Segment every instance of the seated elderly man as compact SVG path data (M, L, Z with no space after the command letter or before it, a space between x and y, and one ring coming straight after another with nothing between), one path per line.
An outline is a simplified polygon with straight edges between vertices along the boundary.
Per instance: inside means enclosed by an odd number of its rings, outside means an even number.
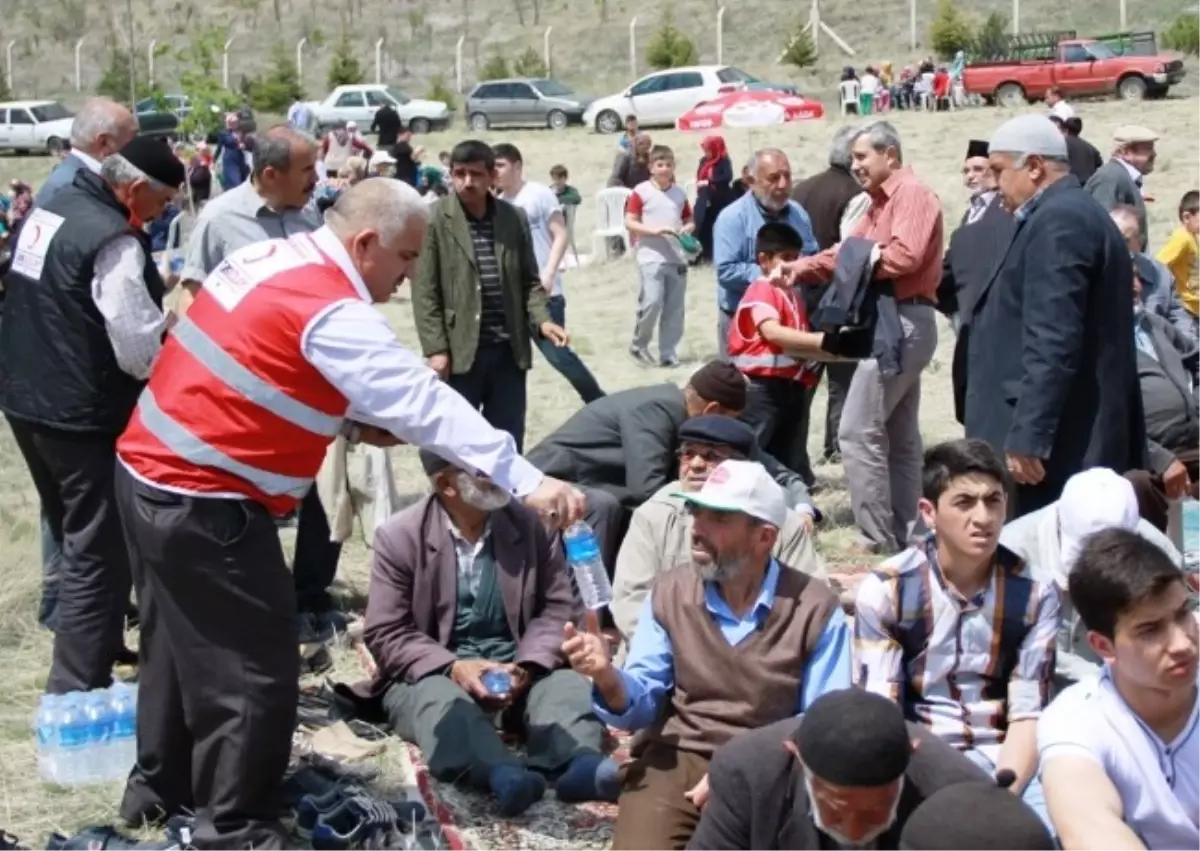
M1166 265L1142 250L1144 242L1137 210L1130 205L1118 205L1108 212L1120 231L1130 251L1134 266L1141 288L1140 300L1145 309L1162 317L1188 340L1195 343L1195 320L1186 310L1176 289L1174 275Z
M562 666L561 626L579 615L560 548L533 511L511 500L505 491L422 450L421 462L433 485L433 493L389 519L376 536L364 639L378 666L376 691L383 691L383 706L396 732L422 749L433 777L447 781L462 780L495 796L502 816L518 815L542 797L547 783L542 775L557 776L556 795L561 800L615 799L618 788L616 766L600 754L604 728L592 712L589 684L582 676ZM526 760L519 759L504 745L491 719L497 711L526 732Z
M896 706L885 698L856 688L825 693L799 718L789 718L740 736L716 752L710 767L710 796L688 849L790 849L855 848L896 849L909 816L940 789L986 779L982 771L919 724L907 722Z
M613 584L613 601L610 607L615 623L626 643L634 635L645 598L656 577L664 571L691 562L692 515L685 500L687 494L699 491L714 468L724 460L741 460L749 457L756 444L754 430L744 422L723 416L703 415L685 421L678 431L678 478L660 489L634 512L617 558ZM827 578L824 562L815 551L808 525L790 508L771 554L781 563L823 580Z
M783 492L758 463L728 459L714 469L700 490L684 497L693 512L691 567L661 573L646 598L624 670L614 668L594 614L589 613L584 634L567 623L563 651L575 670L593 679L593 710L609 724L620 729L646 731L635 745L633 762L624 765L613 848L683 848L695 829L709 794L708 765L715 750L738 735L802 712L823 693L850 686L849 630L834 593L822 582L781 563L770 554L787 517Z
M1001 531L999 544L1021 558L1039 581L1055 583L1061 597L1061 615L1058 631L1054 686L1060 690L1081 679L1099 673L1101 663L1088 642L1087 632L1067 596L1068 578L1087 536L1104 529L1117 528L1134 532L1159 548L1178 566L1182 563L1182 556L1165 535L1139 516L1137 499L1132 484L1125 478L1106 468L1093 468L1070 477L1058 502L1009 522Z

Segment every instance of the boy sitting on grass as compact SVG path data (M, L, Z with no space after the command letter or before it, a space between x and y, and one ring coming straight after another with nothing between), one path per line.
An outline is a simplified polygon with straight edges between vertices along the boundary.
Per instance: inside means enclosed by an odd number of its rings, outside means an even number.
M555 194L560 205L564 207L581 205L582 201L581 195L576 188L568 184L569 174L565 166L559 164L550 168L551 188Z
M826 342L825 333L810 331L803 297L778 274L783 263L796 261L803 253L804 245L801 235L789 224L769 221L758 230L756 238L756 260L766 276L754 281L742 296L729 330L728 349L731 361L749 380L747 403L740 418L755 430L761 448L795 472L803 463L808 428L799 427L807 413L806 393L818 382L820 375L815 360L837 360L834 355L822 349Z

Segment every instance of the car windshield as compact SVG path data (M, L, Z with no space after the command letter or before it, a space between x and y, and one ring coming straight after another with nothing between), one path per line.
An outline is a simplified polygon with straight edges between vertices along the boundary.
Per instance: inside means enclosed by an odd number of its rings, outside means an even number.
M553 80L537 80L531 83L543 96L550 97L560 97L573 95L574 93L571 89Z
M38 123L57 120L73 117L73 113L60 104L55 103L32 107L31 106L30 111Z
M735 67L731 66L717 71L717 76L720 82L725 83L733 83L737 82L746 83L756 83L761 81L758 78Z
M387 87L385 90L386 94L394 100L397 104L402 106L408 103L411 99L405 94L399 90L392 87Z
M1106 43L1096 41L1085 44L1084 47L1098 60L1103 60L1112 59L1116 57L1115 53Z

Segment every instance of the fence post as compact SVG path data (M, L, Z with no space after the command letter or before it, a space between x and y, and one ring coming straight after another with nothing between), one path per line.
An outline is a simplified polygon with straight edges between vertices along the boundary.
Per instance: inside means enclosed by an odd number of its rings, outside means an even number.
M302 86L303 78L303 51L308 41L307 37L303 37L297 42L296 49L296 58L297 74Z
M1012 35L1018 35L1020 31L1020 0L1013 0L1012 7Z
M917 0L910 0L910 50L916 50L917 44Z
M81 37L76 42L74 51L75 73L75 88L78 93L82 90L81 55L81 49L87 37Z
M551 75L551 53L550 38L553 28L552 26L548 26L545 31L543 37L543 60L546 70L547 77Z
M148 45L147 55L148 61L148 84L152 89L154 85L154 70L155 50L157 43L157 39L151 39Z
M455 73L456 91L460 93L463 91L463 50L466 36L462 34L457 41L455 51Z
M375 82L377 86L382 83L382 49L385 39L381 37L376 40L375 47Z
M630 20L629 31L629 50L630 72L633 77L637 77L636 35L637 15Z
M229 90L229 51L234 38L230 37L224 44L222 58L222 85L225 90Z
M717 53L717 64L723 64L723 21L726 11L726 7L722 6L718 10L716 21L717 35L716 33Z
M13 50L17 40L10 40L6 46L6 87L11 94L14 90L13 85Z

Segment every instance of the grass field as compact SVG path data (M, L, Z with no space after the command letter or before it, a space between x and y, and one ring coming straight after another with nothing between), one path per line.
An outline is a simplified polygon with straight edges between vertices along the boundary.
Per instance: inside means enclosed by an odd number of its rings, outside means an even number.
M50 655L51 637L34 622L40 577L36 495L7 428L0 428L0 563L0 667L6 682L0 693L0 825L37 847L49 830L73 831L82 825L113 820L120 790L115 784L70 792L42 786L37 777L29 721L44 683ZM633 363L626 354L636 294L636 272L630 260L569 271L565 278L569 328L575 346L608 392L665 380L680 381L715 352L714 276L708 268L693 272L689 286L687 330L681 354L686 360L677 370L647 368ZM1175 208L1181 192L1198 185L1196 100L1170 100L1131 107L1113 102L1081 105L1088 137L1104 151L1116 125L1133 119L1163 133L1157 170L1146 182L1146 189L1158 199L1150 205L1152 249L1162 244L1175 223ZM987 138L1007 114L990 108L949 114L897 114L892 117L903 136L906 160L941 196L948 226L958 221L966 199L958 174L968 139ZM577 227L580 251L590 253L591 197L607 176L615 146L614 138L575 131L489 134L487 142L511 141L523 151L529 178L545 181L551 165L565 163L585 199ZM725 137L738 166L754 146L777 145L789 152L796 176L815 173L825 167L827 142L838 122L831 120ZM958 435L949 390L953 335L943 322L940 346L924 377L921 419L926 444ZM539 357L529 378L528 442L532 445L580 405L569 385ZM853 535L841 468L819 467L816 474L829 486L817 501L831 518L819 531L818 544L828 560L838 561ZM360 600L365 593L371 555L360 542L351 542L343 555L337 591ZM20 177L40 184L50 164L46 159L19 159L0 156L0 180ZM699 137L662 131L654 139L674 146L681 164L681 182L691 176ZM412 448L393 451L404 493L419 493L424 485ZM405 344L416 345L408 303L404 298L383 308ZM352 680L362 675L354 655L339 650L334 676ZM422 140L432 155L463 137L460 131ZM809 441L815 459L821 442L821 428L814 425ZM823 423L824 389L815 402L813 423ZM396 760L384 759L393 770L388 779L397 783Z

